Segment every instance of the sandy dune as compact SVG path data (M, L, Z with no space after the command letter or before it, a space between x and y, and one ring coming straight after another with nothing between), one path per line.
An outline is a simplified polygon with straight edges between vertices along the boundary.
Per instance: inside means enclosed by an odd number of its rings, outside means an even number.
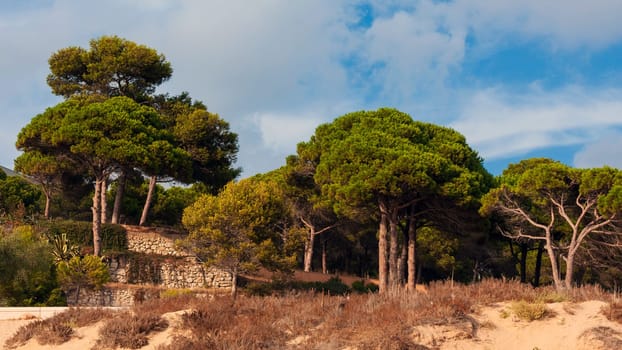
M557 303L549 304L550 316L542 320L530 322L519 320L514 316L504 316L503 310L508 310L508 303L501 303L491 307L484 307L463 323L444 326L422 326L414 328L413 337L415 341L431 349L452 350L464 349L485 350L537 350L587 350L622 349L622 325L606 319L601 310L606 304L600 301L589 301L582 303ZM60 346L39 345L34 339L18 349L59 349L80 350L93 348L101 323L93 326L76 329L76 334L72 340ZM154 349L159 345L167 344L171 341L175 326L182 311L164 315L171 325L167 330L153 335L148 346L142 349ZM2 344L21 326L33 320L0 320L0 341ZM473 329L473 324L480 325Z

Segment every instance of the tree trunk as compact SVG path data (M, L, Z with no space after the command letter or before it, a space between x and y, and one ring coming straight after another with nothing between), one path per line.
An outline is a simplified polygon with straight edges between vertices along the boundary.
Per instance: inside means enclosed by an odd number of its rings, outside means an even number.
M408 235L403 232L405 238L404 242L401 246L400 252L398 260L398 282L401 286L406 281L407 271L407 266L408 244Z
M44 217L47 219L49 219L49 215L51 198L49 191L45 190L47 191L44 191L45 197L45 202Z
M528 244L526 243L521 243L523 244L519 244L520 250L520 256L519 260L520 270L520 282L522 283L526 283L527 281L526 272L527 274L527 262L528 248Z
M389 287L392 288L399 286L398 265L398 247L399 249L398 240L398 233L397 214L398 213L394 212L390 215L389 224Z
M140 226L144 226L147 220L148 214L155 189L156 185L156 180L157 180L156 176L152 176L151 178L150 176L149 187L147 197L145 202L139 224Z
M546 232L546 243L545 248L549 256L550 264L551 262L552 275L556 289L560 291L564 289L564 286L560 278L558 260L557 262L557 257L552 246L551 236L550 232Z
M309 231L307 239L305 243L304 252L304 269L302 269L306 272L310 272L312 269L313 251L314 247L315 235L316 237L315 231L313 228L309 228Z
M537 255L536 258L534 275L533 284L534 287L538 287L540 284L541 271L542 263L542 257L544 250L545 242L541 240L538 245Z
M386 292L388 283L387 264L388 253L387 248L387 219L385 213L381 213L381 218L379 226L378 239L378 266L379 288L380 293Z
M95 191L93 196L92 219L93 243L93 253L96 257L101 255L101 238L100 234L101 230L101 210L100 206L101 202L101 188L102 178L96 178L95 185Z
M231 297L235 300L237 296L237 272L233 272L232 275L232 280L231 293Z
M574 267L574 265L575 251L570 250L567 257L565 260L566 264L565 279L564 278L565 288L568 290L572 289L573 285Z
M416 229L415 219L411 218L409 221L408 232L408 259L407 263L408 267L407 288L408 290L412 291L416 290Z
M106 197L107 191L107 177L104 177L100 186L101 186L100 194L101 198L101 205L100 209L101 213L101 223L106 223L107 221L107 195Z
M114 225L119 223L119 217L121 213L121 207L125 189L127 176L125 171L122 171L117 181L117 186L114 203L113 211L111 221Z
M324 274L328 274L327 267L327 250L326 252L327 241L326 239L322 239L322 273Z

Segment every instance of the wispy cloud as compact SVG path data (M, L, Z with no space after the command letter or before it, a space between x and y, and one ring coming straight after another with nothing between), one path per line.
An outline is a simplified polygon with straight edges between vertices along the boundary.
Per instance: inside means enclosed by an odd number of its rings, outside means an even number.
M544 92L537 88L532 89L519 95L505 92L500 89L491 89L477 92L472 96L471 100L462 107L462 115L450 125L465 135L467 139L485 158L492 159L505 157L528 152L535 149L555 146L579 144L593 141L597 135L612 127L622 127L622 90L609 89L596 91L590 91L574 86L552 92Z
M173 77L159 91L174 93L187 91L229 122L240 138L239 162L247 176L283 165L283 154L291 153L296 143L306 140L316 125L349 111L391 106L412 114L415 118L452 126L466 134L470 143L486 157L500 158L544 147L595 142L603 130L620 125L622 86L614 79L606 86L583 86L581 75L560 77L555 91L535 86L517 87L499 80L482 84L476 76L464 77L464 61L473 62L515 42L536 46L542 55L554 56L560 52L589 59L590 54L622 41L622 28L619 24L622 2L615 0L569 1L460 0L448 1L373 0L297 1L273 0L259 2L190 0L181 2L158 1L101 1L53 0L15 9L5 6L0 13L0 47L11 54L0 55L0 107L3 126L1 163L9 166L16 154L13 137L32 117L57 101L45 83L47 59L53 51L72 45L87 46L89 39L106 34L115 34L155 48L166 55L174 67ZM367 12L364 25L359 25L362 6Z

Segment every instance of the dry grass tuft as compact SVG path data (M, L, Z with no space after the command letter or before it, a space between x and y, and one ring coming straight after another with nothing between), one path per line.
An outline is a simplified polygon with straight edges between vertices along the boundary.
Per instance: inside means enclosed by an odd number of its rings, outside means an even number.
M34 321L19 328L15 334L5 342L5 347L12 348L23 345L31 339L35 338L40 344L44 345L48 344L55 345L61 344L70 340L74 332L73 328L82 327L94 324L99 321L110 318L115 312L100 308L70 308L47 319Z
M150 313L146 314L138 314L134 315L129 312L121 312L112 319L106 321L99 332L99 336L97 343L97 348L114 348L119 347L123 348L138 349L148 344L148 335L153 332L158 332L168 328L168 322L159 315Z
M614 301L609 303L605 308L604 306L603 312L608 319L615 322L622 323L622 302L618 301Z
M5 347L10 349L18 347L23 345L27 343L30 339L34 338L38 334L39 334L44 326L44 321L40 320L37 320L20 327L14 335L5 342Z

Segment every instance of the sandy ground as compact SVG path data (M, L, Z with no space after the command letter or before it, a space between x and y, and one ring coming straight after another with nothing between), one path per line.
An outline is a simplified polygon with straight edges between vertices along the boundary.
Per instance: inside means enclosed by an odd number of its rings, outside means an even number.
M615 323L606 319L601 310L606 304L600 301L590 301L579 304L561 303L547 304L551 315L544 319L530 322L519 320L513 316L503 317L503 310L509 310L509 303L501 303L492 307L481 308L472 318L479 326L474 333L471 321L467 320L463 323L444 326L427 326L417 327L413 333L413 337L416 342L424 345L431 349L450 350L466 349L481 350L603 350L622 349L622 324ZM60 346L41 346L34 340L17 349L62 349L77 350L90 349L94 347L100 324L77 329L76 334L72 340ZM164 315L171 325L167 330L153 335L150 339L150 344L142 349L154 349L158 346L169 343L172 339L174 325L179 321L181 311ZM16 319L12 320L0 320L0 341L2 345L20 326L32 321Z
M558 303L546 304L551 311L549 316L544 319L529 322L520 320L513 316L503 317L503 310L509 310L509 303L502 303L492 307L483 308L473 317L480 325L473 338L466 331L453 333L455 337L444 342L437 342L443 350L456 349L491 350L501 349L506 350L573 350L622 349L622 324L609 321L600 310L607 304L600 301L589 301L577 304L565 303ZM436 333L437 337L443 333L429 328L428 333L422 332L427 337L429 346L434 344L429 341Z

